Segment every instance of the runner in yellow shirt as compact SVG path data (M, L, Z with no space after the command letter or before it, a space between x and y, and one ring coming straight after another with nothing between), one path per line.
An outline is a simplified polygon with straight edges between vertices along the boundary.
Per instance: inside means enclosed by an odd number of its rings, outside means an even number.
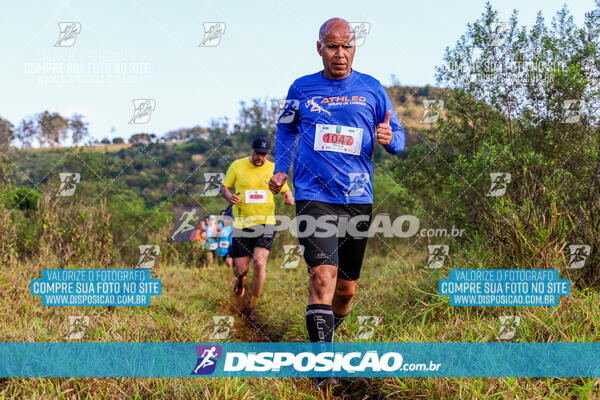
M276 223L274 216L275 212L274 196L269 189L268 183L274 171L274 163L266 159L270 148L270 143L267 138L260 136L253 141L251 155L234 161L227 171L220 193L233 205L234 221L234 228L231 253L234 260L234 272L236 276L233 288L234 293L239 297L243 297L245 290L244 283L249 270L251 258L254 258L254 274L252 282L252 297L249 307L245 310L247 316L251 321L255 318L254 307L258 300L263 288L266 277L266 265L275 234L274 227ZM284 198L284 205L294 205L294 197L289 187L286 183L280 190ZM235 195L231 190L235 185Z

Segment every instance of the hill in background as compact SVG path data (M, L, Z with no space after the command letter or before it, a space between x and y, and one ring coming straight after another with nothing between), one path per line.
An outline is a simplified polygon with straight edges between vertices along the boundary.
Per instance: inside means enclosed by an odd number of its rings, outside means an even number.
M28 186L41 192L45 191L44 186L58 184L58 172L79 172L83 181L104 181L114 187L122 185L130 189L143 199L147 207L156 205L177 191L189 194L197 193L204 183L204 172L225 172L232 161L247 155L253 139L258 135L274 137L278 106L275 100L263 101L255 99L248 104L241 102L239 121L231 126L220 120L214 120L210 127L179 128L169 132L154 140L150 139L143 134L138 134L128 143L75 147L47 147L16 151L15 157L16 171L14 178L17 185ZM401 123L407 133L407 147L420 143L424 125L420 123L424 110L423 99L442 99L442 89L430 87L409 87L396 85L387 89ZM373 155L376 162L388 156L379 145Z

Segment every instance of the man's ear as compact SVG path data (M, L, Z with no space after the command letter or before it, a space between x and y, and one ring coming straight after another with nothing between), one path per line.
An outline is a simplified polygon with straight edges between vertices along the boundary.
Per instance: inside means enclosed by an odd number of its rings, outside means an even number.
M320 56L322 56L321 52L321 48L322 46L320 41L317 41L316 43L317 47L317 51Z

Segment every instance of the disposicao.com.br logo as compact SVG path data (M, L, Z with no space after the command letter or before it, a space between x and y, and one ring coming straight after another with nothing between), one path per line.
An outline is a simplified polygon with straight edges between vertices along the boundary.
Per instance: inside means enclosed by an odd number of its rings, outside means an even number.
M217 359L224 358L222 369L223 373L239 376L243 376L247 373L261 373L262 376L279 375L283 372L288 376L309 375L313 373L334 373L367 375L380 373L407 372L417 371L428 372L434 372L439 370L441 364L430 361L426 363L404 363L403 356L397 352L380 352L372 350L362 352L358 351L344 352L310 352L306 351L297 353L272 351L256 352L245 352L233 351L222 353L221 346L196 346L198 361L192 375L203 375L212 374L215 370Z
M339 372L343 370L350 373L357 372L373 371L377 372L382 371L391 372L399 370L403 364L403 359L401 354L393 352L386 353L379 357L377 351L367 351L364 355L360 352L342 353L324 352L315 354L310 352L305 352L297 354L286 352L237 353L227 353L224 367L224 371L242 371L257 372L280 371L282 367L290 367L299 372L307 372L311 371L322 372Z

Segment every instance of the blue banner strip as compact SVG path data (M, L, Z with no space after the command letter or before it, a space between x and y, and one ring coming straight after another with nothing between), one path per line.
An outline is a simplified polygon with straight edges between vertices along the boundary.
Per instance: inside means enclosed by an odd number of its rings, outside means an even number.
M5 377L262 377L334 376L343 377L600 377L600 343L343 343L323 344L301 343L222 343L0 343L0 376ZM321 371L315 370L315 366L321 366Z

